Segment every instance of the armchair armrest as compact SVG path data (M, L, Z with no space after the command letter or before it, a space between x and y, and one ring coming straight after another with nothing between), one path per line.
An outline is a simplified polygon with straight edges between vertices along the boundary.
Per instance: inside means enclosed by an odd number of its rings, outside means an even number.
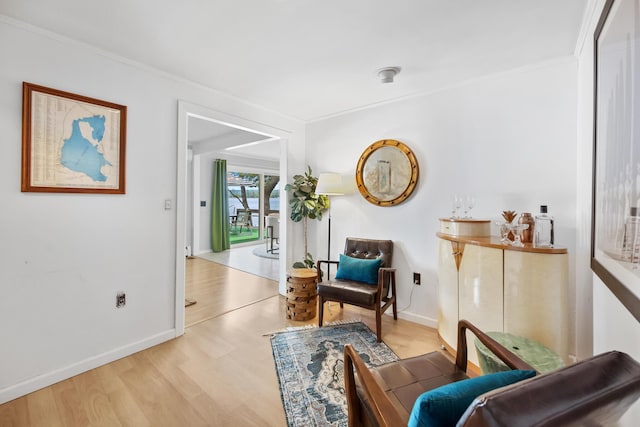
M321 264L334 264L338 265L339 263L339 261L335 260L317 260L317 264L316 262L317 268L319 268Z
M386 275L395 275L396 269L397 268L384 267L380 267L378 270L378 274Z
M349 427L356 427L354 420L358 420L363 418L362 414L360 413L363 409L357 396L354 372L358 375L359 381L365 396L369 397L368 403L371 405L373 415L374 415L379 426L401 426L406 424L399 414L389 398L374 378L371 372L350 343L344 346L344 371L345 391L349 413Z
M317 260L316 264L316 268L318 277L318 283L322 282L322 278L323 274L322 275L321 265L323 264L327 264L325 265L330 266L332 264L339 265L339 261L331 260ZM326 278L329 279L331 278Z
M467 347L466 330L468 329L493 353L511 369L531 370L535 369L499 343L466 320L460 320L458 324L458 339L456 359L456 364L458 368L466 372L467 368Z
M395 286L395 277L396 269L388 267L380 267L378 270L378 281L377 285L378 293L378 298L381 300L385 295L386 297L386 292L384 292L384 285L391 286ZM395 294L395 287L394 289L394 296Z

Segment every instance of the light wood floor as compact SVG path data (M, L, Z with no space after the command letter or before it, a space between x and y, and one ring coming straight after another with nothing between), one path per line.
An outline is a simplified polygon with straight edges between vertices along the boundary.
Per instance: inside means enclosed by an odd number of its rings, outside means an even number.
M137 426L286 426L268 333L290 326L299 326L317 321L299 322L287 320L285 314L285 298L279 295L266 296L268 288L278 287L274 281L258 278L252 283L224 266L217 274L227 275L225 281L192 280L206 287L218 287L223 289L194 289L192 294L199 302L186 310L199 306L204 313L210 305L213 311L196 320L195 315L184 336L84 373L0 406L0 426ZM436 330L402 320L395 321L389 316L383 316L383 339L401 359L438 349ZM325 309L326 322L342 319L361 319L374 330L375 326L373 312L347 306L342 311L336 303ZM188 278L198 277L197 268L189 260L188 265ZM208 303L206 295L216 295ZM237 308L233 309L230 301L235 301ZM238 297L238 291L245 295Z
M232 268L228 268L222 264L205 260L201 258L187 258L186 263L185 294L188 299L196 300L196 304L185 307L185 325L188 327L203 321L208 320L244 306L278 295L278 282L270 280Z

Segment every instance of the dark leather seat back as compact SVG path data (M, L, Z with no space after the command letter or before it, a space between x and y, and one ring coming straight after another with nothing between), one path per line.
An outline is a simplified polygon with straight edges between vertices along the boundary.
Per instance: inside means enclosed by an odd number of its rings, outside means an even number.
M344 254L353 258L368 259L376 259L380 258L382 261L381 268L389 268L392 266L393 248L393 240L377 240L357 238L348 237L346 238ZM382 296L387 298L389 291L389 276L386 276L382 286Z
M519 427L542 426L613 426L640 396L640 364L628 355L617 351L613 351L598 355L567 367L482 395L469 407L459 422L458 426L473 427L487 427L502 426Z
M351 257L365 259L375 259L380 258L382 259L382 263L381 267L392 267L393 241L389 240L374 240L348 237L346 238L344 254Z

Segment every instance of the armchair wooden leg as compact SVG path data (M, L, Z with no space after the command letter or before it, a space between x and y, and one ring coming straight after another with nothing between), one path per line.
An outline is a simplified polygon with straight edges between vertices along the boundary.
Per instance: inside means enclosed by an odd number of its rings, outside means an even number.
M324 303L324 299L322 296L318 296L318 326L321 327L323 322L323 315Z
M376 328L377 342L382 342L381 335L381 321L382 315L380 307L377 307L375 311L376 311Z
M397 320L397 299L396 286L395 273L391 276L391 280L390 282L393 301L392 305L393 313L394 320Z

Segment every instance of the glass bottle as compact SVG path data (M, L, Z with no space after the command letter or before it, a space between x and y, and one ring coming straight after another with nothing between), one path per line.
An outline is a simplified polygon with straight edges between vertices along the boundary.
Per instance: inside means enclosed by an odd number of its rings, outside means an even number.
M640 218L638 215L638 207L631 207L629 216L625 220L624 232L622 248L622 257L624 261L637 264L640 260L640 239L638 234L640 231Z
M548 215L548 209L547 205L540 205L540 213L535 217L534 234L534 247L553 247L554 243L554 220L552 216Z

